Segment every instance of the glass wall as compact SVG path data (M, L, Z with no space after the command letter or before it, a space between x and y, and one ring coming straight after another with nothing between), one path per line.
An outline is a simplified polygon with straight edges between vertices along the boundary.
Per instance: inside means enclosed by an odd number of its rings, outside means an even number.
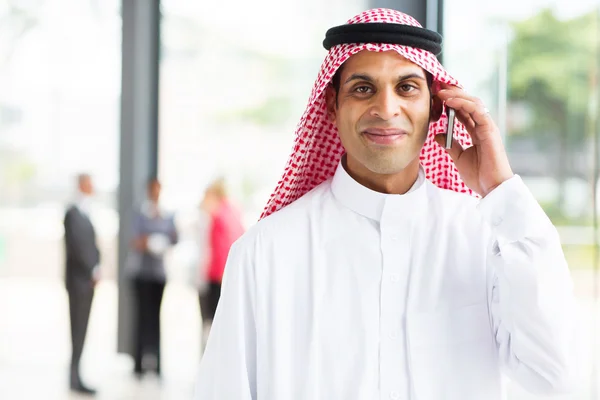
M582 318L585 355L582 366L586 374L586 381L577 395L568 399L595 399L598 376L591 373L597 359L595 319L597 312L594 305L598 296L595 290L597 261L594 233L597 227L594 217L594 194L597 190L598 177L594 173L598 167L598 69L600 37L600 4L590 0L510 0L488 3L484 8L476 0L446 0L444 8L445 47L443 57L444 64L470 91L484 100L501 129L514 171L520 174L558 228L575 283ZM535 399L512 384L509 399Z
M102 253L102 269L105 280L95 293L101 312L93 312L86 341L93 344L85 350L83 371L84 377L93 363L102 372L105 359L111 357L116 327L110 316L116 312L114 283L118 224L116 202L119 174L119 139L121 56L121 31L120 0L0 0L0 398L67 398L70 349L68 306L64 284L63 218L66 205L75 199L76 175L83 172L91 174L97 190L96 203L91 215L95 224Z
M114 269L115 250L113 245L117 232L115 194L118 185L121 25L119 0L54 0L18 1L0 0L0 133L0 277L35 277L62 278L62 220L66 203L73 200L76 174L83 172L92 174L98 194L97 228L105 251L107 268Z

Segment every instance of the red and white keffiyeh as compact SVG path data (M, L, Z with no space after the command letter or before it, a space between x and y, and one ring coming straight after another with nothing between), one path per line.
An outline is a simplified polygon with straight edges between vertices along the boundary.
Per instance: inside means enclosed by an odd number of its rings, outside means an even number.
M310 97L307 108L297 126L293 150L282 177L270 198L262 214L261 219L290 204L326 180L333 176L345 150L339 138L336 126L327 119L325 91L338 68L351 56L363 50L382 52L393 50L424 69L433 75L434 87L440 82L460 86L457 80L450 76L432 53L421 49L399 45L389 44L361 43L337 45L331 48L322 65ZM420 155L420 162L424 169L426 177L438 187L464 193L474 194L463 182L450 156L433 140L436 134L445 133L447 125L447 118L444 112L441 118L429 126L429 133ZM395 10L378 8L366 11L347 21L348 24L364 23L393 23L422 27L413 17ZM455 125L454 136L463 147L471 146L471 139L463 125L457 121Z

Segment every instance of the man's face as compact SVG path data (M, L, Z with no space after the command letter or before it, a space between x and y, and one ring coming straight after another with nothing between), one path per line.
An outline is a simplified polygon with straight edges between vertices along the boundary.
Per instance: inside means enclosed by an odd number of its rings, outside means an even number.
M154 181L150 183L148 190L149 197L151 201L156 202L158 202L160 197L161 191L161 185L158 181Z
M341 74L339 91L336 104L335 90L328 88L327 99L329 115L336 123L342 143L347 153L347 166L383 175L396 174L411 166L418 168L419 154L427 136L430 119L431 98L425 71L394 51L380 52L363 51L346 60Z
M79 187L80 191L84 194L89 196L90 195L94 194L94 189L91 177L84 177L80 180Z

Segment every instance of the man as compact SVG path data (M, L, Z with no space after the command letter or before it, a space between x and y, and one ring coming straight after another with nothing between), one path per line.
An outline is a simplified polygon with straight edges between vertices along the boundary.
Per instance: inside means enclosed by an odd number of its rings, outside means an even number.
M94 190L91 177L85 173L78 176L78 196L76 202L67 209L64 220L66 256L66 285L69 301L72 348L72 355L70 369L70 387L74 391L86 394L93 394L96 392L82 383L79 372L80 361L83 350L95 286L99 279L99 272L100 254L97 246L95 229L90 219L90 203Z
M166 254L171 247L178 243L179 237L175 222L175 216L164 209L160 201L162 186L159 180L151 177L147 185L147 198L135 214L133 228L133 239L131 243L133 253L127 271L128 276L131 280L135 301L135 319L133 331L135 335L134 366L134 374L140 379L149 368L155 371L157 375L161 376L161 329L160 314L164 291L166 283L165 258ZM148 368L147 356L152 356L154 360L152 367Z
M571 280L556 230L519 177L512 172L497 128L481 101L464 92L434 57L441 51L441 36L424 29L411 17L393 10L374 9L352 18L346 25L330 29L323 44L329 51L298 129L294 151L285 172L260 221L231 247L220 302L200 370L196 398L204 400L347 399L494 400L503 398L503 373L533 393L552 394L570 390L574 381L573 315L574 303ZM447 120L443 109L455 108L459 122L452 147L446 152L442 146Z

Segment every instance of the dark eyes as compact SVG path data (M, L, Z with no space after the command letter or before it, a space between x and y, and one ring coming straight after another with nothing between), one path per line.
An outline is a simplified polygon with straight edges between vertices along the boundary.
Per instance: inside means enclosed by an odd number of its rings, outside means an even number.
M371 93L372 92L372 88L368 86L359 86L354 89L354 91L357 93L363 94L367 93Z
M399 90L400 88L403 92L408 93L412 91L413 90L418 89L414 86L409 84L401 84L403 85L399 85Z
M374 89L370 86L366 85L359 85L353 89L353 92L360 94L369 94L374 93ZM402 84L398 85L397 90L401 93L407 94L417 89L416 85L410 84Z

